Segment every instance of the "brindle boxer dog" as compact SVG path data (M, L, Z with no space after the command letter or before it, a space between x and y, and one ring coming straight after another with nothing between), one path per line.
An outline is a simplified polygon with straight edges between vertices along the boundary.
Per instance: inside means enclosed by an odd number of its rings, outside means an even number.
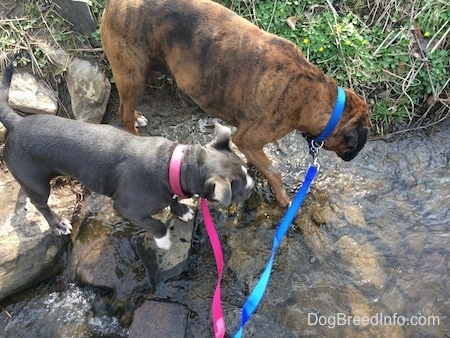
M104 50L111 65L120 98L119 114L123 125L130 132L138 134L135 124L135 109L144 92L149 75L156 71L165 73L176 81L178 87L191 97L204 111L237 127L233 141L251 163L255 165L268 179L281 206L287 206L290 201L283 186L281 174L275 170L263 150L263 146L282 137L294 129L300 130L309 137L315 137L323 130L329 119L337 98L337 83L306 59L297 46L287 40L266 32L219 4L208 0L110 0L103 14L101 32ZM324 148L335 152L345 161L352 160L365 145L370 125L367 104L350 89L345 89L346 101L343 116L334 131L325 141Z

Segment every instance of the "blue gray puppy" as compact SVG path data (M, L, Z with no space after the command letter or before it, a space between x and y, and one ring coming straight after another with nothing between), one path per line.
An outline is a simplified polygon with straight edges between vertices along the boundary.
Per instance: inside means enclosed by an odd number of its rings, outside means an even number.
M46 219L54 234L66 236L73 228L68 220L63 219L50 209L47 203L50 192L49 181L56 176L63 175L75 178L92 191L111 197L116 211L126 218L148 231L154 236L159 248L170 249L170 234L163 223L150 217L167 206L171 207L172 213L185 221L192 219L193 211L185 205L178 203L178 197L171 191L169 183L169 162L177 143L161 137L139 137L109 125L97 125L49 115L35 115L22 117L9 107L7 101L10 82L14 71L12 67L7 67L4 72L0 89L0 120L8 130L4 150L4 159L8 168L31 201ZM242 202L250 196L254 184L242 161L230 148L230 129L216 124L215 139L206 145L189 145L184 152L181 167L180 181L182 189L187 196L197 195L228 206L233 201Z

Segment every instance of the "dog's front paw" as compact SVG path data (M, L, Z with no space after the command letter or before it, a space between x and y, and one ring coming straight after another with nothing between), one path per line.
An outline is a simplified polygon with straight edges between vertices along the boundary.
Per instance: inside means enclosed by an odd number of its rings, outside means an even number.
M141 127L146 127L148 124L148 120L145 116L138 112L135 112L135 118L136 116L135 125L136 128Z
M193 220L194 216L194 211L190 208L188 208L187 212L182 215L183 216L178 216L179 219L184 222L188 222L192 220Z
M58 236L64 235L68 235L70 234L72 229L73 229L71 224L69 220L65 219L62 219L56 226L56 227L52 229L54 234Z
M167 231L166 235L160 238L156 238L156 236L154 239L158 248L166 250L168 250L171 248L171 244L170 235L169 231Z

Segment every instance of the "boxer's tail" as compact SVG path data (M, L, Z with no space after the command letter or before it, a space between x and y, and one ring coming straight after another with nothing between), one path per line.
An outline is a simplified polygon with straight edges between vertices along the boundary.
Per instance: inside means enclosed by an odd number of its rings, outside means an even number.
M16 123L20 121L23 118L19 115L9 106L8 101L9 89L14 70L13 66L10 64L4 70L1 82L0 89L0 121L6 128L8 130L12 129Z

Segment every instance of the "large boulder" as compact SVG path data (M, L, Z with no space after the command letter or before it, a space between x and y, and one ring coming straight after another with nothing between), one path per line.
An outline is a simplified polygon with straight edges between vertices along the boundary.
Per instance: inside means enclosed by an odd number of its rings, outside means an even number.
M167 208L154 217L164 222L171 230L172 248L168 251L157 248L153 236L146 231L124 220L114 212L112 199L92 192L84 198L80 205L80 209L78 213L81 218L78 222L81 226L75 228L73 234L74 238L73 249L69 265L81 283L111 290L120 298L129 293L127 289L123 290L123 286L133 285L134 289L145 289L146 286L150 286L154 289L158 283L178 275L185 270L188 260L194 226L193 221L185 223L173 216ZM184 201L193 207L193 200ZM128 227L127 231L120 230Z
M85 60L74 58L69 64L66 70L66 74L67 86L70 94L72 110L75 119L93 123L100 123L106 111L106 107L109 100L111 85L109 81L106 77L100 70L98 64Z
M56 237L51 231L46 221L42 215L31 203L22 191L20 185L16 182L8 171L3 168L0 173L0 228L0 300L12 294L53 276L63 267L70 238L70 236ZM69 187L63 187L52 191L49 203L55 212L59 213L63 217L70 219L76 205L76 196Z
M108 79L100 69L97 63L73 57L61 49L54 49L49 46L43 46L46 54L55 63L65 71L66 81L67 87L70 95L72 112L75 119L93 123L100 123L105 113L111 90L111 85Z
M58 5L58 10L63 17L73 24L77 31L85 35L90 36L94 32L96 28L96 24L88 5L87 0L54 0L52 1Z

